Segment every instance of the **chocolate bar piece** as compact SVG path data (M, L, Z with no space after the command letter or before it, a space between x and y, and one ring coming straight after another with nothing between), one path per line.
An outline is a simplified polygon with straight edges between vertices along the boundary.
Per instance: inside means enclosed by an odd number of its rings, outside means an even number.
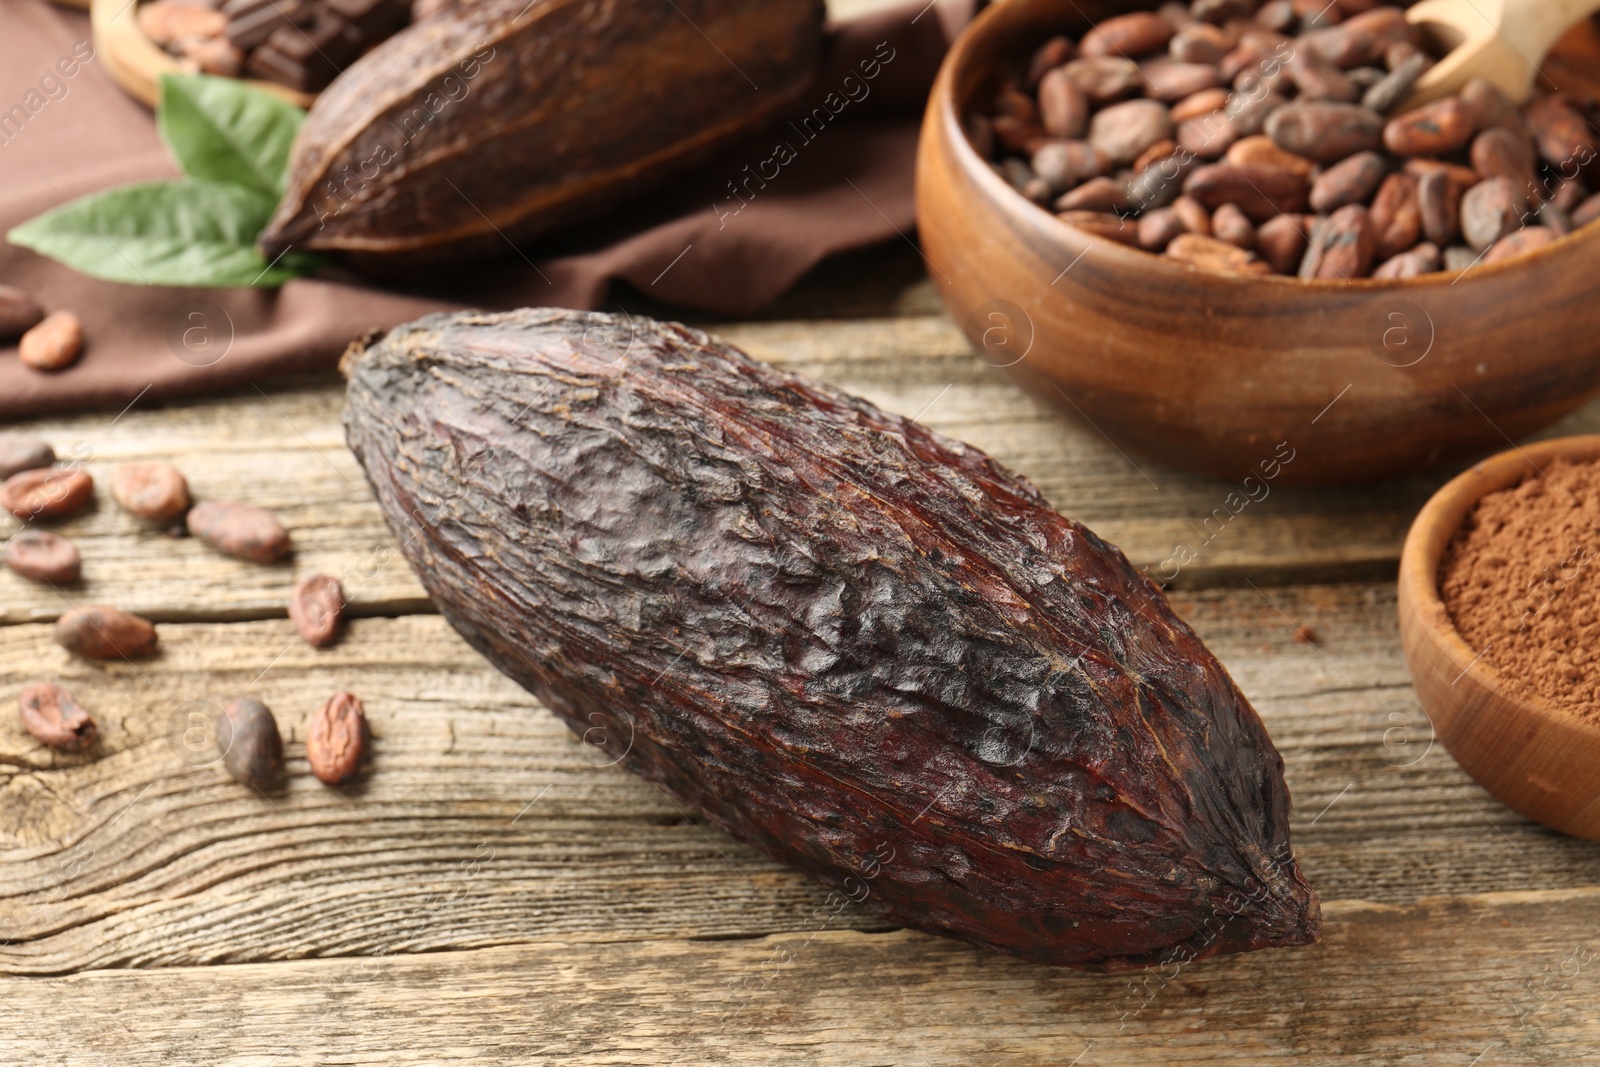
M249 50L261 44L279 28L310 25L316 12L310 0L228 0L222 10L228 17L227 35L230 42L239 48Z
M327 11L337 16L355 28L368 44L374 44L391 35L406 25L410 19L409 5L402 0L326 0L325 5Z

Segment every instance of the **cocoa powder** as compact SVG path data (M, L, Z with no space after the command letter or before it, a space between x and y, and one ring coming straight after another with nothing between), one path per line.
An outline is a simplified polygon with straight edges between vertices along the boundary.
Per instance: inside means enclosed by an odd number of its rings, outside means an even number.
M1460 636L1511 686L1588 720L1600 721L1600 577L1600 463L1555 460L1514 487L1486 494L1475 506L1446 550L1439 572L1439 591Z

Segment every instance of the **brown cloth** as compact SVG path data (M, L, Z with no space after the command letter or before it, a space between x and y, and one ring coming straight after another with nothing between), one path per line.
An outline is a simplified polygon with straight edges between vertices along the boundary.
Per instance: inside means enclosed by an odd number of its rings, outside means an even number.
M806 110L834 91L854 96L813 140L781 125L697 169L695 174L568 237L507 254L507 259L412 292L378 288L356 279L297 279L276 290L230 289L203 290L121 285L93 280L25 249L0 243L0 281L31 293L48 309L72 309L83 321L87 348L76 366L45 374L22 366L12 348L0 348L0 420L88 408L121 409L132 403L220 390L333 365L349 341L372 327L388 327L440 309L541 305L592 308L601 304L611 280L622 279L655 300L722 315L746 315L775 297L825 256L908 234L913 226L913 157L924 98L950 37L971 12L971 1L919 2L830 27L825 62ZM149 113L112 84L98 55L61 77L57 60L90 54L88 19L37 0L5 0L5 33L0 36L0 231L85 194L127 182L176 176ZM747 182L782 140L797 156L767 183ZM841 85L861 57L887 55L883 43L894 52L871 82Z

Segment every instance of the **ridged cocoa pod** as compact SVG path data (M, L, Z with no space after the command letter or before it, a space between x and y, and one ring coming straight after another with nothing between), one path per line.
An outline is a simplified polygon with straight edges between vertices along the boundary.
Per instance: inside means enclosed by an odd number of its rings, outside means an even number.
M1092 532L1052 511L1032 485L971 448L827 386L775 370L686 327L592 313L529 310L428 316L347 353L346 434L408 559L446 617L468 641L614 761L653 780L731 832L904 924L1054 964L1115 969L1316 940L1320 907L1291 856L1282 759L1239 689L1152 583Z
M682 0L677 3L588 4L556 0L474 0L403 29L350 66L314 103L294 145L285 195L260 241L269 260L287 249L344 254L354 265L386 273L410 273L451 261L508 253L507 240L519 241L589 218L660 183L787 108L811 83L819 54L823 13L822 0Z

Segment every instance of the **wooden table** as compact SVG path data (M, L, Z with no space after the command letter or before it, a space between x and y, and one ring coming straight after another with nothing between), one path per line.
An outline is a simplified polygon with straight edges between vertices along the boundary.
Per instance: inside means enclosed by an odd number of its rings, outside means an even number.
M170 459L187 473L198 498L240 498L277 510L294 532L294 561L268 569L216 557L197 543L147 530L108 502L63 527L85 557L83 584L59 594L0 573L0 704L37 679L60 679L99 715L105 739L93 756L55 754L27 737L9 710L0 723L0 1064L1061 1064L1317 1063L1479 1065L1600 1061L1600 847L1537 828L1485 795L1431 738L1398 649L1392 577L1407 521L1444 473L1360 490L1272 492L1222 523L1214 516L1233 487L1126 459L1091 430L1075 428L972 356L932 295L915 254L905 247L855 256L813 275L766 319L716 328L759 357L835 383L978 446L1032 478L1056 505L1155 567L1181 542L1210 541L1176 579L1172 600L1241 683L1287 759L1297 854L1325 903L1323 943L1110 978L1036 966L886 925L852 908L830 917L821 889L733 840L586 747L453 635L410 574L341 435L337 380L260 385L226 397L30 425L99 476L124 459ZM193 726L241 693L265 699L285 730L291 779L285 794L267 798L229 780ZM375 759L360 786L330 791L308 776L302 743L309 714L337 687L362 695L375 732ZM110 602L160 621L161 655L137 666L76 661L53 643L48 623L71 602ZM336 647L316 652L297 640L283 610L292 578L314 570L342 575L357 618ZM1600 429L1594 404L1557 432Z

